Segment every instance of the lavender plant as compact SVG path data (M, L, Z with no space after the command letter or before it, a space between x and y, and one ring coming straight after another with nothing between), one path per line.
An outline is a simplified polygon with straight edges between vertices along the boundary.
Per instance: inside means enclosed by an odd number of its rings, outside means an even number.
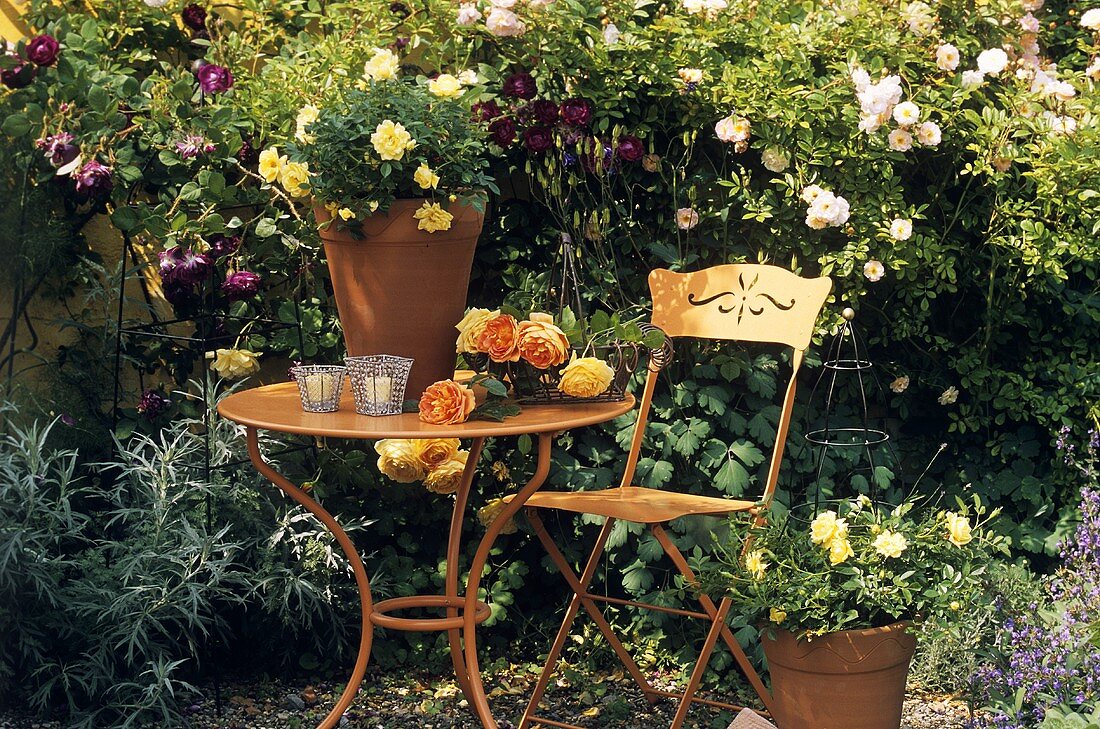
M1080 521L1075 532L1059 546L1063 564L1049 582L1046 601L1029 604L1028 610L1004 613L1004 625L991 660L979 669L973 680L977 700L987 706L971 724L978 729L1024 729L1038 726L1047 729L1094 726L1100 711L1100 484L1097 477L1097 456L1100 451L1100 430L1091 429L1080 454L1071 440L1071 429L1063 427L1057 442L1067 465L1079 471L1086 484L1081 488Z

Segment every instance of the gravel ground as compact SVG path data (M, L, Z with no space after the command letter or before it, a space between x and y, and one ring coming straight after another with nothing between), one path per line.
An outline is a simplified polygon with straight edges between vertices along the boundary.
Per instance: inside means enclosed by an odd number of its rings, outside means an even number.
M338 682L319 681L315 683L244 680L223 682L221 715L217 711L211 687L207 687L207 696L186 709L192 729L314 729L342 687ZM368 675L360 695L346 715L348 729L475 729L481 727L452 680ZM667 698L650 710L630 681L620 675L586 676L566 670L543 704L545 717L601 729L637 729L667 726L675 710L675 702ZM492 705L502 729L512 729L512 722L521 714L537 673L533 667L520 667L486 679ZM967 706L948 697L920 697L907 700L902 729L962 729L968 716ZM726 729L733 715L697 705L685 726L691 729ZM0 729L64 729L63 724L0 715ZM663 688L677 688L656 676L653 681Z

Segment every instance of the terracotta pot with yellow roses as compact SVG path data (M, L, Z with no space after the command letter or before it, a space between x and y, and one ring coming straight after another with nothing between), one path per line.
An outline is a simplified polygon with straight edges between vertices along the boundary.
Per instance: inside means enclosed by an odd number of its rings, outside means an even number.
M701 574L700 591L731 596L740 611L761 626L761 639L770 672L773 716L781 729L899 729L908 670L916 645L915 625L931 619L943 626L984 603L986 586L983 576L993 550L1005 550L1004 541L988 528L996 513L986 513L978 500L949 509L927 508L911 500L896 507L874 503L862 496L850 501L808 505L785 512L774 506L758 525L741 519L730 523L737 539L725 546L723 557Z
M391 354L414 359L407 390L417 394L432 383L452 376L456 365L452 328L464 310L475 246L482 227L487 193L497 191L487 167L485 132L472 117L466 91L477 83L476 74L439 74L431 79L414 75L401 76L402 60L389 49L375 49L364 61L364 76L320 91L316 99L299 109L295 137L282 155L276 146L261 153L259 173L279 196L310 201L324 246L348 355Z

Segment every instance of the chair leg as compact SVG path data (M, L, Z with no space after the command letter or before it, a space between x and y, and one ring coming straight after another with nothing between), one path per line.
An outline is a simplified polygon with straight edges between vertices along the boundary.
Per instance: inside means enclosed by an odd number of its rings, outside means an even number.
M632 658L614 632L597 605L586 596L615 520L608 519L601 530L582 575L577 577L570 565L551 538L536 509L527 509L528 520L550 557L574 592L575 598L571 601L566 617L569 624L574 619L578 608L583 607L617 655L630 675L639 686L650 704L655 704L659 699ZM530 702L524 718L534 714L550 677L553 667L548 660L536 689L537 693ZM559 653L568 633L568 625L563 621L563 631L559 631L558 639L562 645L555 641L555 647ZM520 724L521 729L526 725Z
M529 726L551 678L569 633L583 600L583 595L594 575L613 524L613 520L608 520L603 527L579 581L550 538L535 509L527 509L528 518L543 544L551 552L550 557L567 576L567 580L573 589L574 593L536 685L519 724L519 729L525 729Z
M704 611L720 629L719 634L736 660L744 675L769 713L773 714L771 704L771 694L765 686L730 629L725 623L726 615L719 616L720 610L708 595L699 595L699 601ZM649 526L653 534L676 567L689 582L695 582L697 578L680 551L669 537L660 524L653 524ZM728 615L729 605L732 601L727 597L721 601Z
M705 641L687 686L681 699L670 729L680 729L685 721L717 642L719 636L725 624L725 620L732 601L726 598L722 602L717 614L712 617L712 622Z

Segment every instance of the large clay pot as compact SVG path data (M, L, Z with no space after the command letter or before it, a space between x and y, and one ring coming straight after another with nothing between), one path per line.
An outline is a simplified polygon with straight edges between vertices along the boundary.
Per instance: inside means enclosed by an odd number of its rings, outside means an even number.
M464 314L473 256L484 215L471 207L454 203L447 209L454 217L450 230L428 233L418 229L413 214L424 200L396 200L387 213L373 216L360 223L360 238L334 224L319 232L323 241L348 355L391 354L414 359L405 398L415 400L430 383L453 377L456 361L456 325ZM319 223L331 217L318 205L313 209Z
M776 629L772 638L765 629L762 641L771 676L774 716L779 729L896 729L900 727L908 670L916 645L915 636L906 631L907 624L899 622L885 627L838 632L817 637L811 641L799 640L791 632Z

